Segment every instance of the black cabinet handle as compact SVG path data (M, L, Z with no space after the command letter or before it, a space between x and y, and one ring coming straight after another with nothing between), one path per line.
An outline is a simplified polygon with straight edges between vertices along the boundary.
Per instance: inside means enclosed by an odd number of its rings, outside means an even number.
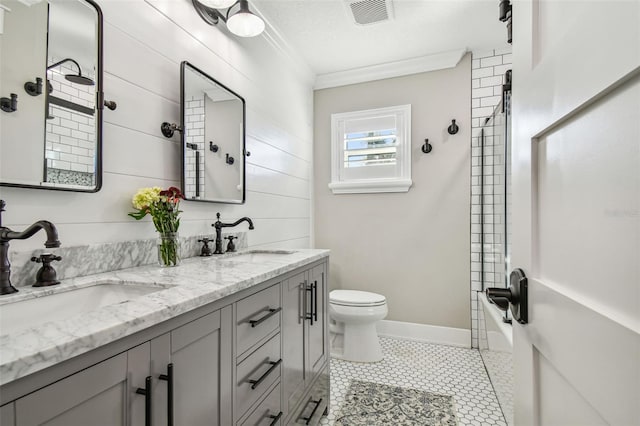
M145 426L151 426L152 422L152 376L147 376L145 380L145 388L137 388L136 394L145 395Z
M317 323L318 319L318 290L317 279L314 283L313 287L314 291L314 312L313 310L314 319Z
M260 324L269 318L282 310L281 306L280 308L273 309L269 309L267 314L260 318L256 320L250 320L249 323L250 323L252 328L253 328Z
M306 422L304 424L309 425L312 419L322 402L322 398L316 401L312 400L312 398L310 398L306 405L310 403L314 403L316 405L315 406L309 417L302 417L301 419Z
M174 378L173 363L169 363L167 367L167 374L161 374L159 377L160 380L167 381L167 387L168 385L167 394L167 426L173 426L174 422L173 420L174 416L173 411L174 413L173 401L174 397L173 393L174 383Z
M250 389L256 389L259 384L279 365L281 364L282 360L283 359L278 359L280 360L273 362L274 361L269 361L266 363L271 365L271 366L261 377L256 380L249 380L248 382L252 384Z
M271 415L267 417L273 419L271 423L270 422L270 426L276 426L283 414L283 412L281 411L276 415Z
M311 313L307 314L305 314L305 319L309 319L310 321L310 325L313 326L314 320L313 305L314 307L314 285L310 283L309 287L306 287L305 290L311 294L311 301L310 305ZM307 304L306 301L306 297L305 300L305 313Z

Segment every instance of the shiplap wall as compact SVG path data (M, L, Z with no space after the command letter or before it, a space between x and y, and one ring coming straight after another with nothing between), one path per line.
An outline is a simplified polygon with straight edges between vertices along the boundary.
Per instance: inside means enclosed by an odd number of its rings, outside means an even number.
M156 234L150 221L137 222L127 216L132 195L141 187L179 185L180 161L179 134L169 141L160 134L160 124L164 121L180 123L179 62L187 60L243 96L247 103L247 148L252 154L247 159L247 202L243 205L184 202L180 233L184 235L211 234L216 211L221 212L223 221L233 221L243 216L252 217L256 228L248 233L249 246L310 247L311 210L313 74L269 29L261 37L241 39L232 35L224 28L212 27L204 23L194 11L190 0L104 1L98 2L104 12L104 87L106 99L116 101L119 107L114 111L105 110L103 139L104 167L102 190L94 194L8 188L0 187L0 195L8 204L2 224L19 231L39 219L48 219L57 225L64 246L153 238ZM44 235L36 235L28 241L12 241L10 250L29 250L43 247Z

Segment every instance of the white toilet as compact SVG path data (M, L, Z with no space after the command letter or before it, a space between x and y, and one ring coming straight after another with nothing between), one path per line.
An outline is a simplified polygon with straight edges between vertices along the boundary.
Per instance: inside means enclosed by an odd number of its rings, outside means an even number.
M329 314L331 321L330 330L332 334L331 355L336 358L358 362L380 362L383 358L375 324L387 316L388 310L385 297L375 293L352 290L332 290L330 294Z

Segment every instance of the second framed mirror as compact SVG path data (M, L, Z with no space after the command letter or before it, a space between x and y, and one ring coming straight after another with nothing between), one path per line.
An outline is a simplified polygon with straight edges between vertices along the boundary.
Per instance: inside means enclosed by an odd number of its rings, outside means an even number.
M182 189L187 200L240 204L245 203L245 102L243 98L196 67L185 61L181 65L181 88L182 132Z

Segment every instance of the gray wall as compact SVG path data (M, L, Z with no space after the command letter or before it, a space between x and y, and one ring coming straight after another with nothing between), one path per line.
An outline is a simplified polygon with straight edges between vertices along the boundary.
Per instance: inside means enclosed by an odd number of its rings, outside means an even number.
M387 319L433 325L470 329L469 281L470 277L470 143L471 57L467 54L456 68L316 91L314 95L314 205L315 247L332 249L330 283L333 288L345 288L377 292L387 296L389 311ZM350 194L333 195L327 186L330 181L330 114L389 106L412 104L412 174L413 184L408 193ZM445 130L453 117L460 124L460 132L453 137ZM423 154L419 148L428 137L434 148L430 154Z

